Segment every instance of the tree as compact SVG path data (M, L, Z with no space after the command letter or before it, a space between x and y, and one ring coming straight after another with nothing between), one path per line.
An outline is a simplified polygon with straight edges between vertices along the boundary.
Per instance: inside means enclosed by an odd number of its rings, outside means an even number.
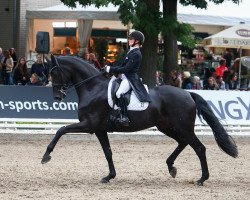
M163 18L162 29L162 33L164 40L164 60L163 64L164 66L163 71L165 75L164 77L167 81L169 77L169 72L177 67L178 63L178 57L177 40L183 43L181 44L188 47L193 47L195 43L193 39L191 34L193 30L191 26L187 24L181 23L177 21L177 4L178 0L173 0L166 1L162 0L163 8ZM231 1L229 0L179 0L182 5L187 6L191 5L197 8L206 9L208 1L218 4L222 3L225 1ZM230 0L234 3L238 3L242 0Z
M195 44L191 34L193 30L191 26L177 21L177 4L178 0L162 0L163 10L160 12L160 0L135 0L131 1L127 0L80 0L78 1L81 5L85 6L93 4L97 7L106 6L110 3L116 6L119 6L118 13L120 14L120 18L123 24L133 23L133 28L142 31L145 35L145 42L142 49L143 59L140 74L145 82L150 86L155 85L155 73L157 65L158 35L160 33L162 34L164 41L164 55L163 70L167 79L169 72L177 67L178 57L177 40L181 42L185 46L191 47ZM231 1L238 4L241 0L179 0L180 3L185 6L192 5L198 8L206 9L208 1L218 4L222 3L225 1ZM65 4L72 7L76 6L76 0L60 0Z

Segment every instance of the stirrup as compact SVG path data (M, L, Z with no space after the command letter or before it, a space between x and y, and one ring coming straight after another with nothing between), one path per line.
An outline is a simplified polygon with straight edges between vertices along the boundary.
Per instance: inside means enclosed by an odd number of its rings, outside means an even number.
M119 123L120 124L124 126L129 126L130 121L128 117L124 117L124 115L122 118L118 118L117 120Z

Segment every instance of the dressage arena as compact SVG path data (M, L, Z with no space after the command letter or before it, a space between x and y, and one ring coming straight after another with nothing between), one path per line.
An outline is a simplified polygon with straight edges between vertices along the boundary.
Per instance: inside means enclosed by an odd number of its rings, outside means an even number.
M235 137L239 151L239 158L233 159L220 150L212 136L205 136L199 137L207 149L207 159L210 172L210 179L204 183L203 187L194 186L193 182L200 178L201 173L199 160L193 150L188 146L176 160L175 165L178 171L175 179L171 178L168 172L166 164L166 159L176 147L176 142L165 136L138 136L110 135L110 140L113 153L113 158L117 173L117 177L108 184L100 184L99 180L108 174L108 168L107 163L99 143L94 135L68 135L62 137L52 154L52 160L48 163L44 165L40 164L42 156L53 135L28 135L0 134L0 199L4 200L41 199L52 200L98 199L102 200L109 199L116 199L127 200L133 199L154 200L166 199L170 200L189 199L220 199L245 200L249 199L250 193L250 137Z

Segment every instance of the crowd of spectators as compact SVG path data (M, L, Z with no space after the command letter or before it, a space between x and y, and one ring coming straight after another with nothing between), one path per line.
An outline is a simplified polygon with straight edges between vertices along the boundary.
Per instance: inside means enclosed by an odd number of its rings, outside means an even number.
M202 74L199 76L187 70L180 72L174 70L170 72L170 78L168 84L180 88L192 90L238 90L249 89L250 83L249 84L250 76L249 69L245 66L241 64L241 69L240 84L239 81L239 71L240 61L239 57L234 60L230 52L226 51L223 57L222 56L217 67L205 67ZM46 62L44 62L44 58L42 54L37 54L35 63L28 69L25 57L21 57L17 58L14 47L3 51L0 47L0 84L9 85L18 85L41 86L51 86L51 82L49 72L49 68ZM98 69L101 70L101 65L96 57L94 53L84 52L81 58ZM161 85L165 84L161 71L156 71L156 85ZM69 48L66 47L64 53L67 56L72 55Z
M17 58L16 53L14 48L9 49L3 51L0 47L0 84L9 85L17 85L40 86L51 86L51 78L49 74L49 67L42 54L37 54L35 62L32 64L31 68L27 68L27 62L25 57L21 57ZM100 70L101 66L94 53L85 53L81 58L98 69ZM66 47L63 56L75 56L71 53L70 48Z
M14 48L12 48L8 50L4 50L4 52L1 47L0 50L0 84L9 85L19 85L40 86L46 86L49 82L48 77L49 79L49 69L47 64L43 60L43 55L39 54L37 55L35 63L32 65L30 69L28 69L25 57L21 57L17 58L16 53Z
M239 83L239 71L240 59L238 58L230 62L231 64L228 63L226 59L222 57L219 62L218 66L214 68L205 67L202 74L200 76L194 75L192 76L191 72L186 70L184 71L178 72L174 70L170 72L170 79L167 84L184 89L193 90L249 90L250 86L250 69L243 65L241 65L241 78ZM159 83L159 71L156 75L156 85L162 85L163 82Z

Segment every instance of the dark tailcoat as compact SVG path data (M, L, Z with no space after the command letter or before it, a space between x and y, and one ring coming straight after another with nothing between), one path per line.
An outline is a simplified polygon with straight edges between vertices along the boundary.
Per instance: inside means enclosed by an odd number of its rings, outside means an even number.
M126 56L124 60L120 66L112 67L110 69L110 73L123 73L127 78L132 88L140 102L149 102L151 101L149 96L142 82L137 73L139 69L141 63L142 57L141 52L139 48L138 48L131 50Z

